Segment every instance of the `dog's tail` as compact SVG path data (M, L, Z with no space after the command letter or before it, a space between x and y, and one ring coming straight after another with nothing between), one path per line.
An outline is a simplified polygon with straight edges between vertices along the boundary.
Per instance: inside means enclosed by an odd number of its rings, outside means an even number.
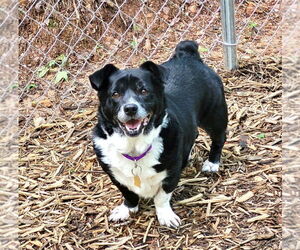
M198 50L198 44L194 41L188 40L184 40L186 41L181 41L176 47L175 52L175 56L178 57L187 56L191 56L196 57L201 60Z

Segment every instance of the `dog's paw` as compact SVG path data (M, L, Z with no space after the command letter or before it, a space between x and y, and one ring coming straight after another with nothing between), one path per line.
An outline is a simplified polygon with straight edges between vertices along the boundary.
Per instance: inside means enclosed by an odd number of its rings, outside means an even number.
M206 160L203 165L202 170L204 172L218 172L219 168L219 163L213 163L208 160Z
M123 204L120 205L113 209L109 217L109 220L112 221L116 222L119 221L123 221L129 218L130 214L130 212L135 213L138 211L138 206L137 206L133 208L129 208Z
M156 212L160 225L170 227L176 228L180 226L181 225L181 221L179 217L174 213L171 207L167 207L163 208L156 208Z

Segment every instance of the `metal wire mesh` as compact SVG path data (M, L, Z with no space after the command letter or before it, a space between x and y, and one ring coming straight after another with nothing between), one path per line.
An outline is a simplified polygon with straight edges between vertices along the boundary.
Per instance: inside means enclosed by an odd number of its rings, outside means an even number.
M17 207L18 201L18 181L17 173L18 145L17 141L18 127L17 118L18 120L17 93L10 87L17 83L18 77L18 49L17 45L18 35L17 31L18 25L16 13L16 1L1 1L0 16L0 102L0 249L18 248L18 233L17 229L18 221L18 211Z
M73 102L73 109L79 110L84 101L73 96L73 92L79 84L82 91L89 95L90 89L86 76L95 69L107 63L114 63L121 67L136 66L142 62L150 59L158 62L162 62L171 56L174 48L179 41L185 39L193 39L199 43L201 56L217 70L222 66L223 56L220 17L220 5L218 1L194 1L170 0L161 2L157 1L100 1L89 0L49 1L41 0L37 1L21 1L19 8L20 16L19 26L20 30L20 79L18 88L22 102L30 96L34 98L34 102L29 111L21 112L21 133L28 125L41 105L52 109L52 118L57 115L60 108L66 102ZM255 56L263 57L267 53L273 53L279 50L280 41L273 38L279 36L280 26L280 0L267 1L236 1L236 13L239 56L242 60ZM49 91L59 96L60 101L53 103L48 102Z

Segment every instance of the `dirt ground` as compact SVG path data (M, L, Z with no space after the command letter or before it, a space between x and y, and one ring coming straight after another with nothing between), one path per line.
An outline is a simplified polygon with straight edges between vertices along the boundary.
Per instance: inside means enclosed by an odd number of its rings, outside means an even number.
M19 196L20 205L19 209L21 249L280 249L282 236L281 199L281 97L282 93L280 43L280 6L279 1L236 1L239 69L228 73L222 66L221 28L218 1L167 1L163 3L152 0L143 5L137 0L125 4L121 1L101 1L87 0L81 5L75 5L76 1L63 1L59 3L52 1L33 3L20 2L20 82L18 87L20 92L20 149L19 172L20 189ZM195 39L200 45L200 52L205 61L217 71L223 79L229 111L228 139L224 147L221 170L216 174L205 174L200 172L202 162L208 157L209 139L201 130L193 152L193 158L184 172L172 199L173 207L184 223L179 229L171 229L158 225L152 200L143 200L140 205L140 211L124 223L110 223L108 219L109 211L123 201L120 193L103 172L97 162L91 146L91 131L96 122L97 98L86 77L95 69L108 62L112 62L120 67L135 66L148 59L161 63L171 55L176 44L183 39ZM66 64L62 59L56 59L55 63L44 76L38 76L39 69L62 54L69 56ZM68 79L54 83L57 71L68 70Z

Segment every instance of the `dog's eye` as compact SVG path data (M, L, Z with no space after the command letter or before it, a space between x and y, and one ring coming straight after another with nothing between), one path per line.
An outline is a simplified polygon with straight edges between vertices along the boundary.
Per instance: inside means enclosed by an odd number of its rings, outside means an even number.
M121 95L117 92L113 92L112 97L113 98L119 98L120 96Z
M148 93L149 92L145 89L143 89L140 91L142 95L147 95Z

